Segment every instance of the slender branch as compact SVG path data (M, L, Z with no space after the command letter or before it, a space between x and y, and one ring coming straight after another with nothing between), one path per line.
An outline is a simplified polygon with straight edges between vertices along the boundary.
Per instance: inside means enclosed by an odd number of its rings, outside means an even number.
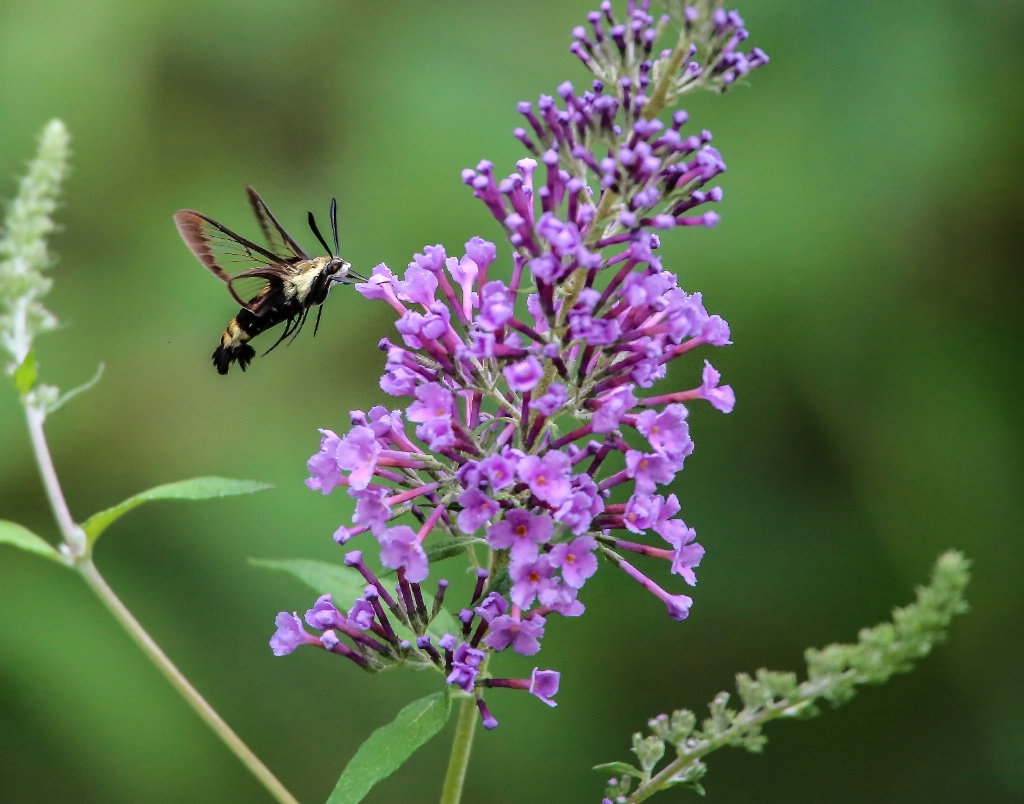
M298 804L297 800L246 745L176 667L119 599L100 574L89 558L78 563L78 568L82 576L108 609L176 690L224 743L242 762L276 800L285 804Z
M673 779L681 775L689 767L705 756L722 747L733 744L741 733L780 717L793 717L820 694L816 691L810 694L798 696L791 700L785 700L771 704L757 710L744 710L739 714L736 724L712 739L700 739L664 767L648 781L637 788L627 799L628 804L639 804L667 787ZM848 671L845 675L846 679L854 676L853 671Z
M615 799L631 804L639 804L663 789L678 783L697 784L706 770L700 759L720 747L733 746L760 752L766 740L762 733L764 724L774 719L807 717L820 713L814 702L822 698L836 707L850 699L858 685L885 683L893 674L911 670L915 661L929 654L932 648L944 639L953 616L968 611L963 592L969 580L969 562L958 551L947 551L936 562L930 584L917 590L917 599L906 607L895 609L891 620L860 631L856 644L834 644L805 652L809 678L798 684L796 674L759 670L754 677L742 673L737 676L737 689L744 706L741 710L729 709L730 694L720 692L709 705L710 715L695 732L696 716L684 709L651 720L652 735L644 739L635 734L633 751L641 761L645 775L660 761L666 744L673 746L678 756L664 765L659 772L644 779L636 772L641 784L630 794Z
M181 673L115 594L92 562L84 532L74 522L57 476L44 431L45 409L30 395L23 401L32 444L43 483L63 539L62 550L69 563L76 569L108 609L176 690L260 782L276 800L284 804L298 804L297 800L245 744Z
M86 542L84 533L75 525L58 479L43 428L45 417L45 409L33 399L31 394L24 401L25 414L31 441L43 484L64 543L64 552L70 559L77 559L85 554Z

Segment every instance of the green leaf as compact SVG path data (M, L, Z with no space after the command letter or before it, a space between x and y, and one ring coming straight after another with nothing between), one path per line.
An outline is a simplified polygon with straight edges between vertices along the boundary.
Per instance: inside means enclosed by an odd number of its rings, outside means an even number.
M28 394L35 384L38 375L36 365L34 348L26 356L24 360L14 373L14 380L16 388L23 397Z
M601 772L614 774L619 776L626 775L632 776L639 779L644 779L645 777L642 771L627 763L621 762L608 762L593 767L593 770Z
M314 560L301 559L281 560L264 560L249 558L251 564L273 570L285 572L305 583L318 595L331 594L333 603L342 611L347 610L355 599L363 595L367 582L358 571L350 567ZM461 631L461 623L448 611L442 608L431 622L426 631L436 643L447 633L458 635ZM400 637L415 640L415 635L399 622L392 622L392 626ZM427 607L429 612L430 605L428 600Z
M17 523L0 520L0 543L5 543L45 557L60 563L64 563L59 552L43 539Z
M79 394L92 389L100 380L104 371L105 365L100 363L95 374L89 381L67 392L61 396L49 406L48 411L50 413L56 412L72 399Z
M447 538L427 546L424 550L430 564L458 555L464 554L473 540L463 538L461 539ZM386 569L378 577L385 578L397 575L397 569Z
M303 582L319 595L330 593L337 607L346 611L355 598L362 595L367 583L361 574L353 568L321 561L304 559L272 560L249 559L253 565L288 573Z
M471 540L463 538L461 539L447 538L430 545L425 550L428 559L432 563L465 553L467 550Z
M131 497L113 507L97 513L90 517L82 526L87 535L91 547L103 531L123 515L143 503L156 500L178 499L193 500L214 498L245 494L271 488L269 484L253 481L230 479L214 477L201 477L158 486Z
M376 783L384 779L396 770L422 745L441 730L449 718L451 710L451 701L447 691L431 695L407 705L391 723L378 729L364 742L343 772L334 790L328 800L328 804L358 804Z

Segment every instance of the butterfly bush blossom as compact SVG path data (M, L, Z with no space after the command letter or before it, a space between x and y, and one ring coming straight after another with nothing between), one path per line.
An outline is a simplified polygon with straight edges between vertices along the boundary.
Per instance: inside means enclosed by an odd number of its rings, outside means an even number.
M511 253L511 275L495 275L498 246L477 236L451 257L441 245L427 246L399 277L381 263L358 292L389 305L397 313L396 336L379 343L387 358L381 389L405 400L400 408L354 411L346 435L323 429L320 449L309 461L309 487L326 495L342 485L356 501L354 518L334 534L339 545L369 533L382 565L396 572L391 590L354 549L343 560L366 580L365 592L353 602L321 597L304 616L281 612L271 646L279 656L307 643L343 656L370 671L400 664L436 667L453 686L475 696L485 727L498 725L482 699L484 687L523 688L553 707L560 673L536 668L529 679L496 679L486 669L490 654L510 650L530 657L540 650L548 618L583 615L581 591L600 566L614 566L663 603L671 619L686 619L692 603L678 582L693 587L704 551L669 487L692 451L687 404L706 402L726 414L733 409L735 395L710 362L689 353L730 343L727 322L706 310L699 292L687 292L658 256L660 238L676 228L715 226L721 189L710 185L726 168L707 131L686 133L687 114L668 105L689 88L722 90L768 59L760 50L740 51L747 34L738 15L711 4L679 8L677 41L666 51L653 47L673 19L653 16L643 1L629 4L621 22L606 2L573 32L572 51L597 78L584 92L564 82L554 95L518 106L526 124L513 132L529 153L505 179L485 160L461 178L501 225ZM432 560L465 554L476 570L476 588L457 618L440 616L448 583L440 579L428 607L423 588ZM678 376L692 376L689 390L659 393L656 386L676 359Z

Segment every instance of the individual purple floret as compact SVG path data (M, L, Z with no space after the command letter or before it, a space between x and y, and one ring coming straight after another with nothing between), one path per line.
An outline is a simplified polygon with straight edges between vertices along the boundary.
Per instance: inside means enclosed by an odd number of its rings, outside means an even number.
M487 534L487 543L496 550L509 550L512 560L531 560L537 558L540 545L548 543L551 539L553 532L552 518L546 514L535 515L523 510L514 509L506 513L503 519L490 527Z
M485 681L485 686L492 687L501 687L526 690L551 707L558 706L552 698L558 692L560 681L560 675L557 671L534 669L530 679L502 679L490 678Z
M490 635L483 640L484 644L497 651L503 650L511 645L515 652L524 655L533 655L540 650L540 640L544 632L545 619L541 616L535 616L525 620L511 616L503 615L493 619L490 623Z
M372 672L396 663L435 667L461 695L474 696L486 728L498 725L481 697L489 686L527 690L551 706L561 678L556 671L535 669L530 679L492 678L487 657L508 649L527 656L539 652L549 617L583 615L586 583L603 565L616 567L664 605L670 619L686 619L693 600L661 585L693 586L705 550L683 518L673 486L693 449L689 404L704 404L728 414L736 397L703 353L731 343L729 326L660 257L661 238L715 226L723 191L714 183L727 168L708 131L687 129L688 115L671 106L683 92L700 86L722 92L768 60L761 50L740 50L748 36L739 15L707 2L684 10L675 31L669 17L651 15L649 0L630 0L621 18L607 1L573 32L572 50L597 79L584 88L565 81L551 94L517 107L524 124L513 133L529 152L506 177L488 160L462 172L462 180L500 226L503 246L475 236L452 255L440 244L426 246L401 273L379 264L357 289L365 298L385 302L396 315L396 335L379 343L387 358L379 387L401 403L351 413L351 427L343 436L323 429L319 451L309 459L307 486L325 495L342 486L355 501L353 519L334 534L340 544L357 537L375 543L386 574L378 576L355 550L344 561L366 589L344 613L325 595L306 613L311 635L296 615L281 613L271 647L279 656L307 643L346 657ZM431 605L422 589L435 560L468 557L477 584L456 617L442 615L447 582L440 581ZM644 569L623 558L636 553ZM673 385L664 388L672 364Z
M275 655L280 656L289 654L297 647L304 644L318 644L318 638L305 631L302 621L297 614L290 614L286 612L280 612L276 619L277 630L270 641L271 647Z

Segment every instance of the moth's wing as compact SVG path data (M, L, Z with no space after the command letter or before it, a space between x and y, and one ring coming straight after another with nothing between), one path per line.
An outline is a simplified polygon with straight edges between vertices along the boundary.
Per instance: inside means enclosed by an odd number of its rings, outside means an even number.
M278 292L286 280L296 275L295 265L287 263L243 271L228 279L228 287L233 297L243 307L258 316L263 316L277 303L282 300L282 294Z
M179 210L174 216L176 226L184 242L202 264L216 276L228 285L229 292L240 306L256 313L256 306L249 300L266 295L257 291L267 287L267 282L280 282L294 271L293 265L299 258L280 256L248 240L208 217L192 210ZM252 292L245 292L247 283L252 288Z
M277 254L285 255L300 260L311 260L311 255L302 248L287 232L276 219L260 196L250 185L247 189L248 199L271 251Z

